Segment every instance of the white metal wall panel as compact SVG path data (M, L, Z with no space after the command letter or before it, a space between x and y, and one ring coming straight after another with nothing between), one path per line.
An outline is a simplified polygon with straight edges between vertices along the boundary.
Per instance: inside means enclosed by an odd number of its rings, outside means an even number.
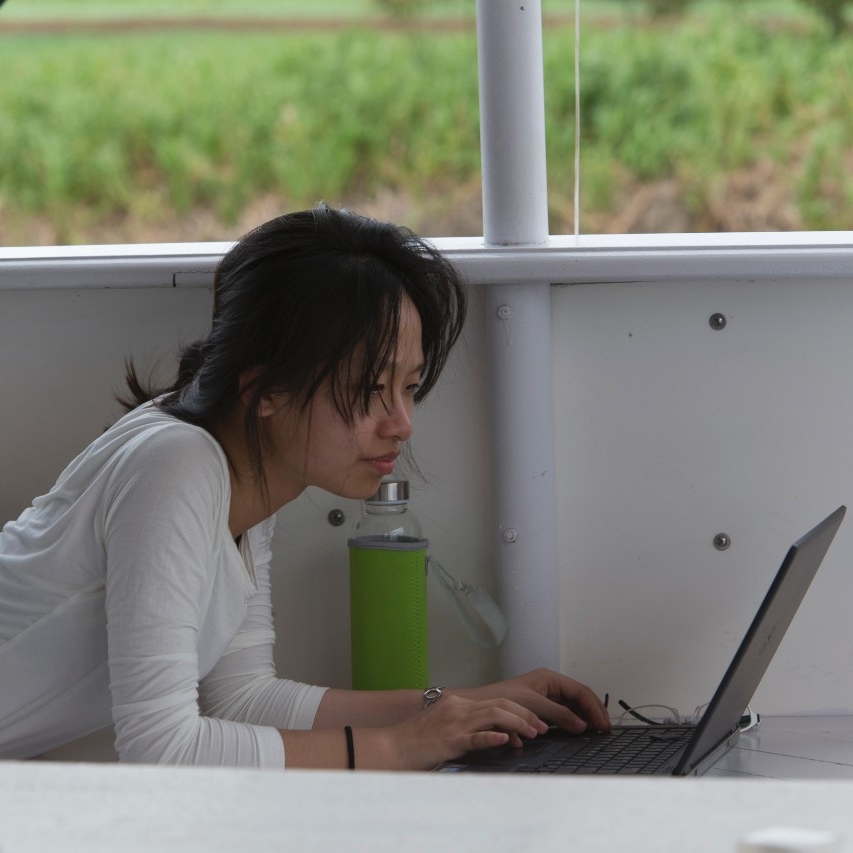
M565 670L633 704L663 702L685 711L709 699L790 543L841 503L853 506L853 289L849 281L830 281L653 283L555 288L553 313L561 567L561 653ZM782 712L853 707L853 633L848 616L853 595L853 531L844 525L755 700L759 710ZM731 537L729 550L716 550L712 541L719 532ZM725 329L713 331L708 319L717 312L727 317Z
M208 289L187 290L170 288L100 289L0 290L0 523L21 511L35 495L51 487L63 467L121 412L112 395L122 387L125 359L132 354L142 368L155 366L158 357L171 369L178 344L195 339L209 322L211 296Z

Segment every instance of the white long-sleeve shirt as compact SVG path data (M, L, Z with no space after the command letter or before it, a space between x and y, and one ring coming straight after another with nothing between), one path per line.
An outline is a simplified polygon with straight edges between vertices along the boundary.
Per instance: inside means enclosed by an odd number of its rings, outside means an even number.
M208 432L164 414L149 404L131 412L96 440L65 469L56 486L0 532L0 758L29 758L114 723L118 757L130 761L284 767L285 755L278 728L310 728L325 689L275 678L272 654L274 638L269 586L270 543L274 517L249 530L237 547L228 527L230 484L228 464L222 448Z

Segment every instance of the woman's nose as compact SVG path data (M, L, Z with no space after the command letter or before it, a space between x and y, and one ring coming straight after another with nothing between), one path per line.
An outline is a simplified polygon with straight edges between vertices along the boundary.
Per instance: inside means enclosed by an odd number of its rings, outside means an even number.
M382 425L384 434L395 437L401 441L405 441L409 439L413 433L413 425L411 408L404 400L398 399L393 402L393 406L387 411L386 416L382 420Z

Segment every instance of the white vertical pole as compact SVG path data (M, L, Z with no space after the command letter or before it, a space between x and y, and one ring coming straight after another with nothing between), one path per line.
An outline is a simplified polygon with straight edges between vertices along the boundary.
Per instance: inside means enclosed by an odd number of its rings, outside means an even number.
M485 243L506 245L542 243L548 240L547 181L545 155L545 128L541 0L477 0L477 19L484 231Z
M493 529L497 592L510 626L500 658L501 675L509 677L538 666L559 667L559 642L555 497L555 478L549 285L520 283L487 287L485 303L491 377L493 480ZM477 0L484 236L485 244L510 245L544 244L548 239L548 222L541 3L537 0Z

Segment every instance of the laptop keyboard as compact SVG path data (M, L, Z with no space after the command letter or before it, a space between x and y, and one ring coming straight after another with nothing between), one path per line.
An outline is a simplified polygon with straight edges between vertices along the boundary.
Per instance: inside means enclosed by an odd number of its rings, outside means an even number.
M553 774L653 774L662 768L682 750L693 734L693 728L658 726L651 727L631 726L607 734L590 738L579 751L576 745L568 745L536 766L530 765L518 767L517 772Z

